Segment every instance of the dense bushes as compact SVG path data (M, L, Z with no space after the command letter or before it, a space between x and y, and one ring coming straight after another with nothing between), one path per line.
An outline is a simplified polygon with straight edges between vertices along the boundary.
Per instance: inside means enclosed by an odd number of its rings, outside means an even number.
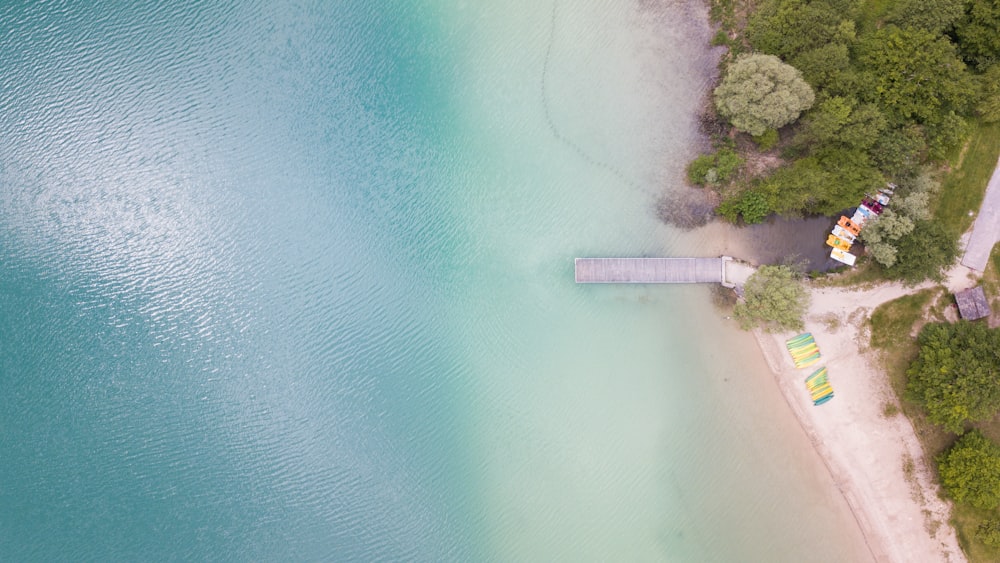
M698 157L688 165L687 173L689 181L693 184L701 186L714 186L726 182L734 176L742 165L744 160L731 148L723 147L715 152Z
M742 38L754 55L743 55L730 62L714 98L720 114L740 130L759 136L772 129L786 127L780 152L787 163L758 178L739 177L734 185L720 191L725 195L718 212L729 218L754 219L758 204L765 201L769 212L790 215L808 213L829 214L856 205L861 195L907 175L923 163L943 159L968 135L968 121L977 117L1000 120L1000 26L1000 0L889 0L874 7L848 0L761 0L750 15ZM768 101L762 90L777 91L776 84L799 74L814 94L815 102L796 122L799 107L810 107L804 89ZM786 69L783 80L760 79L763 60L769 67ZM778 137L774 132L760 150L769 150ZM704 162L698 165L707 170L713 167ZM748 71L747 60L756 62ZM893 253L882 251L883 259Z
M953 499L981 509L994 509L1000 506L1000 447L977 431L973 430L963 435L951 449L937 457L938 467L943 487ZM996 522L991 527L987 521L985 529L980 527L985 539L996 540Z
M917 282L929 277L936 278L940 273L941 268L950 264L957 249L952 236L940 236L943 232L937 224L929 223L930 216L929 207L932 196L939 190L939 184L925 171L916 177L906 180L898 188L891 207L885 210L877 220L869 221L862 230L861 235L870 256L885 268L891 277ZM900 247L904 248L904 260L900 261ZM916 252L916 257L908 256Z
M1000 411L1000 357L994 352L1000 348L1000 331L990 329L983 323L960 322L955 324L932 323L925 326L918 337L919 355L907 371L906 398L922 405L927 412L929 420L952 432L961 432L966 423L990 419Z

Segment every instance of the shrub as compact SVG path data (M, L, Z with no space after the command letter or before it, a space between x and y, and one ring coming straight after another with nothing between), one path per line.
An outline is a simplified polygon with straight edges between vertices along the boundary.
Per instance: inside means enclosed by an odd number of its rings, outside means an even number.
M937 458L938 467L943 487L954 500L982 509L994 509L1000 505L1000 447L974 429L962 436L952 448ZM992 538L993 534L987 529L986 536Z
M736 174L743 163L743 159L731 148L724 147L713 153L699 156L688 165L687 173L689 181L693 184L703 186L708 185L712 186L722 184L729 180Z
M802 318L808 306L809 296L802 284L797 273L790 267L785 265L761 266L748 280L744 288L744 299L736 305L733 312L745 330L759 325L766 330L800 330L803 325Z
M924 326L918 338L919 350L918 356L907 370L906 398L919 404L927 411L929 420L954 433L960 432L966 423L988 420L1000 410L1000 383L995 375L1000 371L1000 359L993 353L1000 344L1000 333L981 323L960 322L955 324L933 323Z
M977 539L986 545L993 547L1000 547L1000 520L995 519L991 519L983 522L978 526L975 535L976 539Z
M780 138L777 130L773 129L769 129L760 135L753 137L753 140L761 151L767 151L774 147L778 142Z

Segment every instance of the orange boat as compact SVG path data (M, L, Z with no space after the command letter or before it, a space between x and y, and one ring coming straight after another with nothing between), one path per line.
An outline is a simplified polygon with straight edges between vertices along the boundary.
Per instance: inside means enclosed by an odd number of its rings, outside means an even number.
M838 221L838 225L851 233L856 236L860 234L861 226L854 222L849 218L845 216L841 216L840 220Z

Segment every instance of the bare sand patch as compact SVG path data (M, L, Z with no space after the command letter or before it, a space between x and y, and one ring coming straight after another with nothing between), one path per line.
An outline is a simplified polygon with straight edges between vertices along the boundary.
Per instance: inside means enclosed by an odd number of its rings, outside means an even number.
M876 306L931 285L908 288L900 284L887 284L864 290L844 288L815 288L811 290L812 299L806 320L806 330L813 333L822 353L822 361L815 366L799 370L795 368L783 342L794 334L754 333L789 405L829 469L839 489L849 504L875 558L879 561L907 562L918 561L965 561L953 528L948 525L952 505L941 498L920 443L908 419L890 407L896 400L875 355L869 348L867 320ZM826 404L814 407L804 384L805 377L819 366L827 366L835 397ZM955 281L962 280L966 272L953 272Z

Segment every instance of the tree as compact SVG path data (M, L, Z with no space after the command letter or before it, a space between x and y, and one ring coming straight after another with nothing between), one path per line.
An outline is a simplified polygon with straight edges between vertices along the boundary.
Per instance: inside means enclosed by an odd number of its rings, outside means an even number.
M773 210L772 202L767 194L757 189L750 188L742 190L728 195L715 211L731 222L736 223L741 217L745 224L754 224L762 222Z
M897 193L892 202L892 210L916 221L930 220L931 215L929 210L931 196L938 192L941 184L934 179L929 171L925 169L913 177L900 181L901 188L906 189L905 193Z
M864 86L859 94L869 96L890 117L901 123L912 120L921 123L937 123L948 110L963 114L975 96L975 87L961 60L957 57L954 45L945 38L922 29L907 28L903 29L891 25L873 32L858 44L858 61L865 69Z
M858 104L857 99L834 96L823 101L804 118L804 127L797 136L797 141L801 143L813 143L835 145L850 149L868 150L878 141L879 135L887 126L887 119L874 104Z
M879 136L869 153L878 169L890 177L895 177L916 166L922 160L922 156L927 148L925 139L921 126L910 124L902 127L895 127L884 130Z
M776 129L795 121L803 111L811 107L814 101L814 94L810 86L803 80L799 71L772 55L741 55L729 65L720 84L714 91L716 106L720 114L731 122L738 129L756 136L762 135L769 129Z
M913 231L897 240L897 260L895 265L887 269L886 273L891 277L913 284L929 279L941 280L943 270L954 262L958 254L957 237L946 231L937 221L915 221Z
M1000 61L1000 0L978 0L968 3L965 16L959 19L955 25L955 34L960 51L964 60L981 71Z
M748 280L744 288L744 299L736 305L734 313L744 329L760 326L769 331L776 330L800 330L803 326L802 318L808 306L809 296L802 284L797 273L788 266L783 265L771 266L766 265L760 267Z
M835 94L840 93L842 84L852 82L850 64L849 48L847 44L839 43L829 43L816 48L802 52L789 59L789 63L801 70L804 79L814 88L823 88Z
M989 67L980 79L982 93L981 98L976 110L985 122L996 122L1000 121L1000 62Z
M887 209L877 218L867 222L861 232L867 253L873 257L878 263L887 268L893 268L898 260L897 242L913 232L918 221L925 221L930 218L929 205L931 196L940 185L925 171L915 177L905 180L905 184L898 188L891 207Z
M1000 505L1000 447L977 431L973 430L963 435L952 448L937 458L938 468L944 488L953 499L981 509L994 509Z
M909 217L892 209L887 209L877 218L866 223L861 232L861 236L865 243L866 249L878 263L887 268L891 268L896 264L898 257L898 251L896 243L900 238L911 233L914 228L914 221Z
M925 325L918 338L919 354L907 370L906 397L924 407L931 421L954 433L960 432L966 423L986 420L994 416L1000 409L1000 358L996 353L1000 340L1000 332L989 329L986 324L962 321L954 324L936 323Z
M895 6L887 18L889 22L894 23L902 27L910 27L922 29L935 34L940 34L951 28L964 14L965 0L901 0Z
M835 8L824 2L801 0L770 0L761 3L753 12L748 20L746 31L747 38L755 50L780 57L786 60L803 52L833 43L846 43L853 40L855 31L853 21L844 18Z
M945 159L949 150L959 145L964 138L968 135L969 127L965 119L956 114L952 109L940 115L940 119L927 123L925 131L927 140L928 154L930 158L938 160Z
M838 146L829 146L817 150L815 154L797 159L791 165L778 168L769 176L759 182L756 190L766 195L772 206L771 210L782 215L793 216L806 213L833 214L854 204L873 186L883 185L884 179L863 151L842 148Z

